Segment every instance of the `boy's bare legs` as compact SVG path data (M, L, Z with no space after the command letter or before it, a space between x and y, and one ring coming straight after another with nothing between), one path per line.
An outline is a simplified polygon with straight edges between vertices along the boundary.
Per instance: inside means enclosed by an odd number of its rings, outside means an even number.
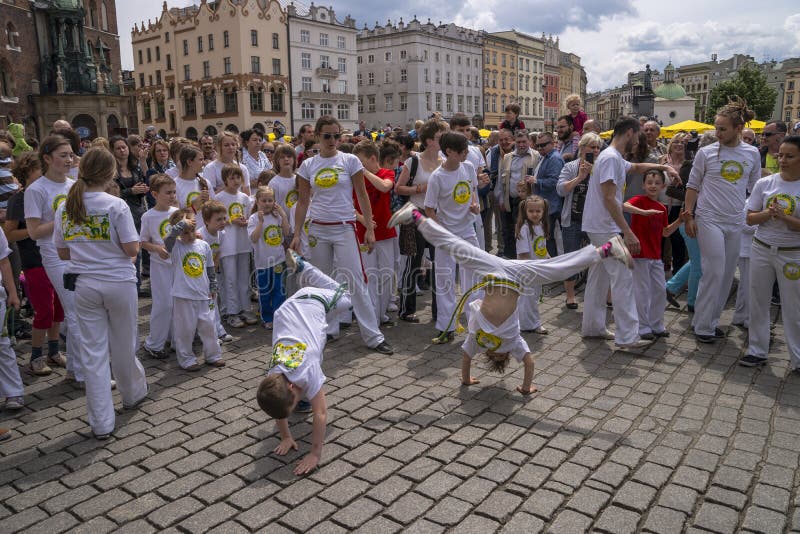
M462 385L471 385L480 383L480 380L476 379L471 376L471 359L465 351L462 355L462 362L461 366L462 378Z

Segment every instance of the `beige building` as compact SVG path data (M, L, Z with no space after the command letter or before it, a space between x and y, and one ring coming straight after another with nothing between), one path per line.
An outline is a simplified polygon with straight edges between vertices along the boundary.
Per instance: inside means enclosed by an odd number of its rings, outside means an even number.
M780 118L785 121L790 129L793 128L794 124L800 122L800 66L786 70L784 83L783 106L783 116Z
M153 123L162 134L196 138L206 132L215 134L223 130L240 131L259 125L269 132L274 120L290 125L289 56L287 33L287 15L277 0L222 0L212 3L202 0L199 6L168 9L165 1L158 20L135 26L132 32L139 130Z
M485 125L495 128L504 120L504 109L507 104L518 103L517 82L517 45L515 41L495 34L487 34L483 39L484 115Z
M529 130L542 130L544 125L543 120L543 96L542 89L544 66L544 40L515 30L508 31L494 32L493 35L515 41L517 57L517 102L521 108L521 114L520 118Z

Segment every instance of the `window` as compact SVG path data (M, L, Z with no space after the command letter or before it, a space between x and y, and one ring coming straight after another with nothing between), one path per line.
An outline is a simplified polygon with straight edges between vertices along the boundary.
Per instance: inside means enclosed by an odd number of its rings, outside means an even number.
M795 85L793 80L792 80L788 82L788 85L787 90L792 91L794 90L794 87Z
M189 51L188 40L183 39L183 54L184 56L188 55Z
M346 47L346 38L343 36L337 36L337 48L341 49L345 49ZM349 106L348 108L348 115L349 113Z
M175 97L175 87L174 85L170 85L169 87L168 85L168 99L174 99Z
M147 48L146 53L147 51L147 62L150 63L152 62L151 48Z
M374 85L374 73L370 72L369 74L368 72L368 85Z
M450 54L446 54L445 57L445 62L448 64L450 64Z
M191 79L190 70L190 65L184 65L184 81L188 81Z
M506 67L506 54L501 54L501 65L502 67Z
M156 73L156 85L161 85L162 83L162 81L161 70L157 70Z
M301 103L301 119L315 119L315 107L313 103Z
M435 72L435 82L436 84L440 84L441 83L441 79L440 70L437 69Z
M157 45L155 49L156 53L156 61L160 61L161 60L160 47L158 46Z
M331 91L330 84L330 80L326 78L327 79L322 79L320 80L321 84L321 92L326 93L330 93Z
M492 88L497 88L497 73L493 73L492 76Z
M401 69L400 72L400 82L407 82L407 69Z
M346 58L340 58L342 57L338 58L338 72L344 74L347 70L346 65L347 63Z
M393 111L393 95L391 94L385 94L385 111L389 112Z
M208 49L209 51L213 51L214 49L214 43L213 34L209 34L208 37Z
M231 62L231 58L229 57L225 57L224 59L223 57L224 70L224 74L231 74L232 70Z
M462 64L462 58L463 57L459 56L457 58L457 64L460 65Z
M400 59L403 60L407 59L407 51L405 50L401 50L400 53Z
M324 46L327 47L329 42L328 34L326 33L320 33L320 35L319 42L320 46Z
M216 114L216 95L214 89L203 94L203 114Z
M300 42L303 43L310 44L310 31L308 30L300 30ZM313 103L312 106L312 114L313 112ZM310 118L313 118L313 114L312 117Z
M302 86L301 84L302 89L300 90L308 92L312 91L312 78L310 77L302 77Z
M142 73L140 73L139 75L139 79L140 85L139 83L140 88L146 87L145 86L145 75Z
M338 80L338 93L341 94L347 94L347 80Z
M451 112L452 114L453 108L453 95L451 94L447 94L446 97L446 108L447 112Z
M224 90L224 109L226 113L234 113L238 111L237 98L236 90L233 88Z
M492 52L492 63L493 65L497 65L497 52Z
M362 87L363 83L362 73L358 72L357 75L357 85Z
M392 83L392 73L390 70L386 70L384 74L384 83L388 84L391 83Z
M282 89L279 90L273 89L270 90L271 102L271 110L274 112L280 112L284 111L284 100L283 96L284 94Z
M457 74L457 85L459 86L463 86L463 77L461 72L460 72L458 73Z
M368 112L373 113L375 112L376 106L376 100L375 95L369 95L368 97L367 95L368 105Z
M250 94L250 111L256 111L263 112L264 110L263 88L256 89L251 87Z
M785 122L787 122L791 121L791 110L787 110L785 114Z
M151 120L152 118L151 102L152 101L148 100L143 103L143 110L144 120L147 121Z
M506 76L507 75L503 74L501 76L501 89L506 89Z
M400 94L399 97L399 108L402 112L403 111L407 110L408 106L408 101L407 94Z
M230 44L229 37L229 33L226 29L223 33L223 46L224 48L228 48Z
M471 76L472 75L468 74L466 76L466 87L471 87Z
M309 53L302 53L301 56L301 68L305 70L309 70L312 68L311 65L311 54Z
M206 78L210 78L210 61L206 60L202 63L203 69L203 77Z
M472 111L472 101L470 96L466 97L466 111L467 113L471 113Z
M385 52L385 61L387 62L391 62L392 60L392 53L390 52Z
M101 4L101 29L104 31L108 31L108 20L106 4L107 3L103 2Z
M260 57L258 56L251 56L251 72L254 73L258 74L261 72L260 65Z
M330 59L328 55L321 55L320 58L320 64L321 68L330 68Z
M359 65L363 63L363 57L359 55L358 57L357 55L357 64Z
M323 116L328 115L332 115L333 111L333 108L332 104L328 103L324 103L320 104L320 115Z
M153 85L153 76L152 74L148 76L148 85L151 86Z
M138 51L138 61L140 65L143 64L143 53L141 49L139 50Z
M258 34L257 30L251 30L250 34L251 44L253 46L258 46Z
M349 105L345 104L339 104L337 107L337 120L349 120L349 109L350 111Z
M435 62L439 62L440 61L440 57L439 52L435 52L434 55L434 60Z
M282 75L281 74L281 62L279 58L273 58L272 61L272 74L276 76Z
M471 58L469 57L467 57L466 60L466 66L469 67L470 67L471 62ZM476 62L476 67L477 65L477 60Z
M423 50L423 60L427 61L429 56L428 54L428 50L426 49L427 50Z
M497 111L497 99L496 95L492 95L491 104L491 111L494 113L498 112Z
M788 105L792 105L793 103L793 95L792 93L788 93L787 96L786 104Z
M451 76L451 72L447 71L449 72L446 72L446 84L448 85L452 85Z
M279 34L277 33L273 33L272 36L272 48L275 49L279 49Z
M431 93L426 93L426 109L427 111L431 111Z
M184 101L185 115L192 116L196 115L196 100L194 94L184 95Z
M165 32L164 37L165 43L169 43L170 41L170 32Z
M203 52L203 38L202 36L198 36L197 41L197 46L198 52Z
M424 70L424 81L427 83L431 82L430 81L429 71L426 67Z
M456 111L461 112L465 111L464 110L464 103L463 99L464 99L463 95L458 95L457 98L457 107Z
M435 109L436 111L440 111L442 106L442 95L438 92L435 96Z
M374 56L375 55L372 54L368 55L368 63L374 63Z
M474 108L476 112L480 109L479 97L475 95L474 100Z
M363 96L359 96L358 99L358 112L359 114L363 114L364 113Z

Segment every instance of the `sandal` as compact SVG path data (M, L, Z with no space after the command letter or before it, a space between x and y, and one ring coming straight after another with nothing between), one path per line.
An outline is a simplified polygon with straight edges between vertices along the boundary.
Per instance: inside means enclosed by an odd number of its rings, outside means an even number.
M419 323L420 321L416 314L406 314L408 315L400 316L399 318L404 321L411 323Z

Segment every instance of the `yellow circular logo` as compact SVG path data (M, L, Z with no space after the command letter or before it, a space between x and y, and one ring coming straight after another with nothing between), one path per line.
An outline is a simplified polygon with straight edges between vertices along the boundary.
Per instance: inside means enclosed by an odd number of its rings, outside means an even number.
M204 266L204 257L195 252L189 252L184 257L182 261L182 267L185 274L192 278L198 278L203 274Z
M786 215L791 215L795 212L796 206L796 198L788 194L783 193L779 193L769 197L767 201L767 207L771 206L773 203L777 203Z
M228 210L229 219L232 220L244 217L244 206L238 202L234 202L229 205Z
M732 160L722 161L720 173L722 178L732 183L736 182L744 175L744 168L740 162Z
M65 194L59 194L54 197L52 204L52 208L55 213L62 203L66 201L67 195Z
M274 266L274 271L276 274L280 274L283 272L284 268L284 264L282 263Z
M263 235L263 239L266 244L270 246L277 246L281 244L283 238L282 231L280 227L276 225L268 225L264 230Z
M295 206L299 198L299 194L297 190L290 190L287 194L285 201L286 207L290 209Z
M307 236L309 233L309 231L310 219L306 219L305 223L304 221L303 229Z
M367 244L359 244L359 248L360 252L365 253L369 252L369 248Z
M215 262L218 258L219 254L219 247L220 247L219 243L209 243L212 253L212 257Z
M502 344L502 340L497 336L486 332L481 329L479 329L476 334L476 341L478 345L487 350L492 351L496 351Z
M317 172L314 179L314 183L319 187L325 189L331 188L338 183L339 171L333 168L323 168Z
M546 258L548 253L546 246L546 238L543 236L537 236L534 240L534 244L533 246L535 255L540 258Z
M471 195L470 183L466 181L460 181L454 187L452 195L455 202L459 204L465 204L470 201Z
M172 225L169 223L169 219L165 219L160 223L159 228L159 234L162 239L162 240L168 235L172 228Z
M308 238L310 247L315 247L317 244L317 239L315 236L311 235L309 235Z
M200 192L198 191L192 191L187 194L186 199L186 207L191 207L193 202L196 198L200 196Z
M789 280L795 281L800 279L800 266L796 263L786 263L783 268L783 273L785 277Z

